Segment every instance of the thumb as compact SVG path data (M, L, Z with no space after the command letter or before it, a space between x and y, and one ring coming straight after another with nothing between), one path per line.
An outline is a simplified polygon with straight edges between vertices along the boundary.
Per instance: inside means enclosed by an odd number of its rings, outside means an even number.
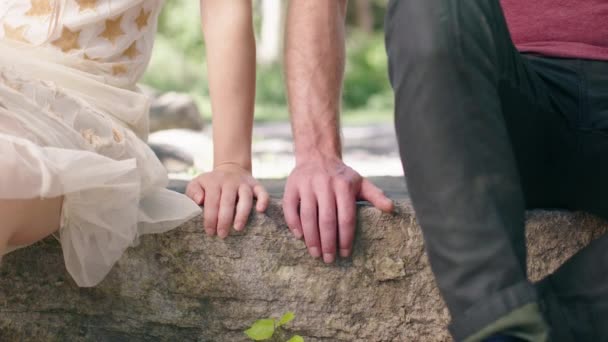
M384 212L390 213L394 210L394 206L393 201L386 196L382 190L366 179L362 180L359 196L361 199L369 201L373 206L380 210Z
M196 180L192 180L188 185L186 191L186 195L192 199L196 204L201 205L202 205L203 201L204 201L205 193L204 189L200 183Z

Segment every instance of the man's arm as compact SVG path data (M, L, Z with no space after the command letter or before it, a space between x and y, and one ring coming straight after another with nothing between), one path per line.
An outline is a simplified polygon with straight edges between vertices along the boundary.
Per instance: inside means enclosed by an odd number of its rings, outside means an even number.
M287 87L295 145L296 158L302 160L317 154L332 157L341 157L341 144L339 136L339 117L345 58L345 28L346 0L314 1L295 0L291 2L287 23L286 56L286 65Z
M324 262L334 262L338 248L342 257L350 256L354 236L357 198L368 200L378 208L385 211L391 211L394 205L380 190L342 162L339 126L339 117L345 58L345 30L346 0L291 0L288 14L285 57L288 96L295 144L296 167L288 179L283 203L286 221L297 237L304 237L310 253L314 257L323 256Z

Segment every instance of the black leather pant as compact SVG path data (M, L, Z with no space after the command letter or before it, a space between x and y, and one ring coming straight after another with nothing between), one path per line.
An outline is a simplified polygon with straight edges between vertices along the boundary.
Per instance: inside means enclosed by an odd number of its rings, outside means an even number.
M525 208L559 208L587 211L608 219L608 62L547 58L523 55L517 52L511 40L499 0L392 0L389 5L386 26L390 76L395 93L397 135L409 189L425 239L428 255L440 289L452 316L451 331L456 340L463 340L526 304L539 303L555 341L608 341L608 235L598 239L540 284L531 284L527 278L524 227Z

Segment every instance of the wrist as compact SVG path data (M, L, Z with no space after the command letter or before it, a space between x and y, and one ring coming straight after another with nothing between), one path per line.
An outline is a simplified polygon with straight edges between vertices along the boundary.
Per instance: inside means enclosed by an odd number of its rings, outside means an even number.
M236 169L250 173L252 172L252 164L250 160L248 161L234 161L225 160L221 161L215 161L214 164L213 170L234 170Z
M298 127L294 127L294 151L296 164L309 161L333 159L342 160L342 150L340 134L337 124L333 124L328 127L316 127L298 131Z
M214 170L220 168L239 168L251 172L252 170L252 158L251 143L242 145L226 144L226 142L218 141L214 141L214 151L213 166ZM221 132L213 132L217 134L221 134Z
M340 148L336 147L323 146L323 148L319 148L314 146L310 146L305 148L300 148L296 147L295 157L297 166L299 164L312 162L332 160L336 160L341 161L342 159Z

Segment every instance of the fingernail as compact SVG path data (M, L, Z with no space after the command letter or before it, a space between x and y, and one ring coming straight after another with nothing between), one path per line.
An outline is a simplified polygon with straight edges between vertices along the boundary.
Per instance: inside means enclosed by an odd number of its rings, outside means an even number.
M235 224L233 228L237 231L241 232L239 231L243 230L243 228L242 224Z
M319 248L315 247L311 247L309 250L312 257L317 258L319 258L321 256L321 252L320 252Z
M333 263L335 260L335 255L333 254L328 253L324 253L323 255L323 259L325 263Z
M194 201L198 204L200 204L202 200L202 194L198 193L194 196Z
M220 239L225 239L229 234L228 235L228 231L225 231L221 230L223 231L218 231L218 237L222 238Z
M207 235L209 236L213 236L214 235L214 231L211 229L207 229L205 230Z
M345 258L350 256L351 252L351 250L349 249L340 249L340 251L339 252L341 257Z
M303 236L302 232L298 230L294 230L293 232L295 237L298 239L301 239Z

